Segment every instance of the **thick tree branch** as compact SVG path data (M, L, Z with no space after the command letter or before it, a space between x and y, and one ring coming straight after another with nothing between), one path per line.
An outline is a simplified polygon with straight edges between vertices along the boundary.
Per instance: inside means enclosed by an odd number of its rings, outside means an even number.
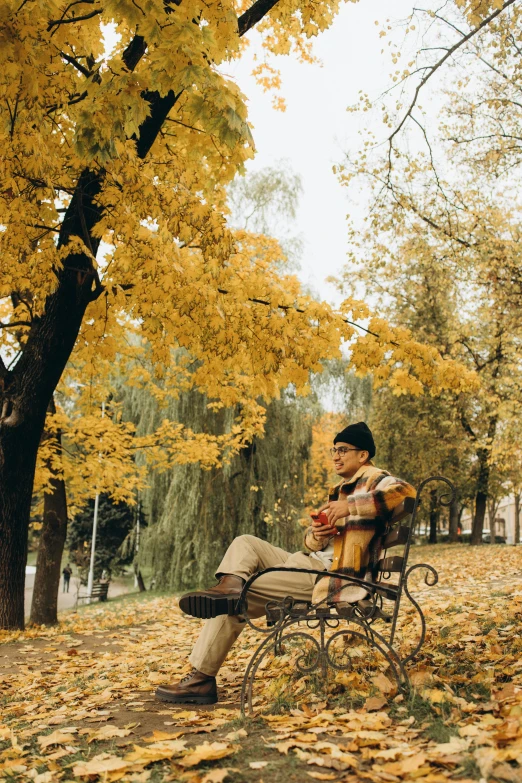
M134 70L138 63L145 53L147 48L145 40L143 36L136 34L123 52L122 59L126 66L130 71Z
M87 78L91 77L93 72L86 68L80 63L79 63L77 59L61 51L60 52L60 56L75 67L75 68Z
M12 322L6 323L0 322L0 329L5 329L12 328L20 326L29 326L33 325L31 321L14 321Z
M238 18L238 32L241 37L254 26L277 4L278 0L257 0L251 7Z

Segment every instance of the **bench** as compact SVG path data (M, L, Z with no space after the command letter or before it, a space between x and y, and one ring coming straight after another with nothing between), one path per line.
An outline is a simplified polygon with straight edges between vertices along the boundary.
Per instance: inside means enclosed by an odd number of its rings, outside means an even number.
M295 667L298 674L309 675L318 671L324 680L329 669L350 674L353 678L357 678L357 655L361 666L363 656L353 647L367 645L371 653L384 659L380 668L374 668L373 673L383 672L382 664L386 664L386 675L394 678L398 689L406 691L410 688L406 667L419 652L424 642L426 631L426 623L421 607L411 594L408 582L412 573L424 568L424 583L433 587L438 581L437 571L429 564L421 563L407 566L421 497L426 484L440 481L450 487L437 500L447 507L455 497L455 488L449 480L442 476L431 476L420 483L415 499L408 498L396 508L388 525L381 537L382 556L374 570L363 579L319 570L269 568L252 575L244 585L236 608L245 623L264 636L250 660L244 675L241 692L241 714L253 714L252 694L256 674L264 669L270 656L281 656L291 644L297 648ZM341 581L341 585L352 584L363 586L369 593L368 599L353 605L348 611L337 612L334 605L328 604L334 594L316 604L296 600L290 595L280 601L269 601L266 605L266 627L257 626L247 615L248 593L260 575L279 571L316 574L321 577L332 576ZM396 641L401 603L404 598L412 605L420 624L419 634L413 648L401 656ZM404 547L402 554L388 554L389 550L399 546Z
M77 603L82 600L97 599L102 602L107 601L108 597L109 581L105 582L93 582L92 592L90 597L88 593L78 593L77 598Z

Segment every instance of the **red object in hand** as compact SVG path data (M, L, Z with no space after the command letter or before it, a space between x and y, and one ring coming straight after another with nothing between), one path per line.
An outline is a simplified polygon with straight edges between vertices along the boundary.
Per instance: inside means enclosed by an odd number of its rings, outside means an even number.
M321 514L312 514L311 517L314 521L318 521L323 525L328 525L330 524L327 516L324 512L319 513Z

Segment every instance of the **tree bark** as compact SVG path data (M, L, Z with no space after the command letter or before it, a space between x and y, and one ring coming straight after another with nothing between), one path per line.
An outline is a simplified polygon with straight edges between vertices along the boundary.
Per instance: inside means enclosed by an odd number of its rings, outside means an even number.
M487 506L490 470L488 459L488 453L486 449L480 449L478 453L479 466L477 488L475 499L475 511L473 520L472 533L470 543L473 545L482 544L482 538L484 526L484 522Z
M449 509L449 542L454 543L458 542L458 533L460 517L459 512L459 505L458 500L456 497L452 502Z
M10 371L0 357L0 629L24 628L24 595L28 529L37 452L44 428L46 411L77 339L88 304L104 292L92 260L96 256L100 242L93 230L102 217L103 209L98 200L106 173L100 166L82 170L58 234L58 249L67 246L71 238L79 237L90 252L72 252L64 258L62 267L56 269L57 289L47 297L42 315L33 319L21 356ZM171 90L165 97L156 92L143 94L150 105L150 111L135 139L138 156L144 158L151 148L167 116L179 97ZM238 20L238 36L245 35L279 0L258 0ZM145 53L147 46L143 37L136 35L121 57L128 70L132 72Z
M470 543L474 545L477 544L482 544L482 538L487 500L487 495L482 491L477 491L475 498L475 512L473 522L472 533Z
M146 591L146 587L140 570L138 568L137 575L137 579L139 591L140 593Z
M431 497L430 504L430 513L429 522L430 526L429 531L429 544L437 544L437 526L439 515L438 505L437 490L431 490L430 497Z
M500 504L500 498L488 498L487 506L488 510L488 514L490 529L490 543L493 544L495 543L496 530L497 525L496 524L497 514Z
M20 427L16 432L3 430L0 423L1 446L0 451L0 628L24 628L24 618L25 569L27 558L27 544L33 482L39 438L39 434L36 428Z
M515 516L514 539L514 543L517 544L520 542L520 504L521 496L520 492L516 492L514 496L515 504Z
M51 479L52 492L44 494L44 502L43 525L40 535L30 618L31 624L46 625L52 625L58 623L57 612L57 607L61 573L61 564L67 532L67 503L65 481L61 478L55 477ZM47 436L56 439L57 455L61 458L62 448L61 433L59 429L55 434ZM51 414L57 412L53 397L49 407Z

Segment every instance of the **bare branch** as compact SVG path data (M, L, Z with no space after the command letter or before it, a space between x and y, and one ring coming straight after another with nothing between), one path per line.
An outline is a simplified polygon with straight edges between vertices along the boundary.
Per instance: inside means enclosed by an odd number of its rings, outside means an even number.
M514 4L517 0L506 0L501 8L497 9L493 12L467 34L462 36L454 45L447 49L446 53L433 65L429 67L428 71L419 83L416 88L410 105L399 124L388 138L388 142L391 147L394 138L402 129L413 110L416 104L421 90L429 80L455 52L482 30L501 14L505 9Z
M305 310L294 305L284 305L278 304L273 306L271 302L258 298L250 297L246 299L248 301L270 307L274 306L276 309L280 309L284 311L293 310L299 313L305 313ZM381 339L379 334L375 333L359 324L352 322L347 319L343 318L343 322L359 329L379 339ZM228 294L230 293L227 289L217 288L218 292L222 294ZM392 345L399 347L399 344L393 341L390 341Z
M102 13L103 9L97 9L88 14L81 16L64 19L56 20L52 20L48 23L47 32L51 31L53 27L58 26L64 24L74 23L87 20L92 18Z

